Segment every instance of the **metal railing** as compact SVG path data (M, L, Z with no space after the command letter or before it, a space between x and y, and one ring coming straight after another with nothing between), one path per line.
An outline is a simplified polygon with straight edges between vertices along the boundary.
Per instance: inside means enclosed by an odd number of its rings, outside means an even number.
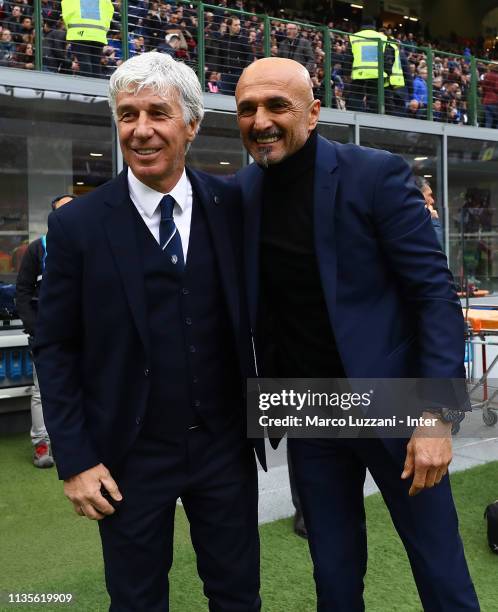
M64 26L57 11L47 12L40 0L34 0L32 23L17 25L11 22L14 31L7 33L6 15L0 46L0 65L86 76L108 77L121 62L136 54L156 49L187 63L195 69L204 91L232 95L243 68L259 57L281 56L295 59L307 67L311 75L315 94L325 107L410 117L432 121L498 128L498 105L482 104L482 97L489 99L486 73L496 69L491 62L468 55L457 55L394 40L376 41L377 51L367 78L359 76L357 68L353 69L353 58L350 34L315 24L286 20L205 3L182 0L161 5L145 0L121 0L119 13L115 12L108 35L108 44L104 46L73 44L65 40ZM401 64L402 81L391 78L393 57ZM372 51L372 39L364 39Z

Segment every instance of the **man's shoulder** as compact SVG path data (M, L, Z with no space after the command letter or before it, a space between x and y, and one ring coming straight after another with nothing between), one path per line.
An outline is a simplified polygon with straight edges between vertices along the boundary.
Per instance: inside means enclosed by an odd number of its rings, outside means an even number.
M339 165L343 164L363 166L375 165L379 165L389 160L393 160L396 156L388 151L381 149L376 149L351 143L339 143L335 141L329 141L320 136L318 141L319 145L317 160L319 160L320 153L324 150L334 151Z
M239 188L234 175L216 175L202 171L189 168L190 177L204 184L207 189L215 196L219 196L225 198L236 198L239 194Z
M94 221L100 217L106 209L105 202L111 203L122 194L122 181L124 180L122 174L97 187L89 193L77 197L63 206L53 213L64 224L79 225Z

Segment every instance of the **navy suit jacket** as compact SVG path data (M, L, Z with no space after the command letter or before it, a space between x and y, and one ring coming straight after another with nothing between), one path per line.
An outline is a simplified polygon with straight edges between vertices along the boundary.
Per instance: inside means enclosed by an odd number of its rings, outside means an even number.
M414 186L410 168L402 158L384 151L365 148L350 144L342 145L318 137L314 185L314 240L322 287L330 320L347 378L465 378L464 358L464 322L461 307L447 263L436 236L419 190ZM251 324L257 335L259 232L264 171L254 163L237 174L244 197L246 269Z
M136 439L146 410L150 385L150 353L144 282L125 170L118 177L50 215L47 239L47 262L41 293L35 345L35 361L41 388L45 420L52 443L60 477L64 479L81 472L101 462L110 468L121 460ZM194 190L205 211L214 246L231 325L236 341L243 378L252 375L252 353L245 305L241 295L242 266L240 193L237 186L200 172L187 171Z

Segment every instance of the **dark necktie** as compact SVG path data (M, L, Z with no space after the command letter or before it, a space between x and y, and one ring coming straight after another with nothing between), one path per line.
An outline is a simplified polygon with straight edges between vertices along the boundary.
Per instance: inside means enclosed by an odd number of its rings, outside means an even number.
M165 195L160 202L161 212L161 217L159 235L160 240L159 242L162 249L168 256L172 263L178 267L179 271L183 271L184 265L184 259L181 238L173 218L173 210L175 202L174 198L170 195Z

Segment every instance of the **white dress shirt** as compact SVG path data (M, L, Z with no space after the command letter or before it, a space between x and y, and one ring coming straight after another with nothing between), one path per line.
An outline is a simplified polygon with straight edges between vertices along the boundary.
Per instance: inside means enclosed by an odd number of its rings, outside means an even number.
M187 176L185 169L176 185L168 194L161 193L147 186L136 178L130 168L128 168L128 185L131 200L159 245L159 230L161 215L159 204L164 195L171 195L175 201L173 212L173 218L181 239L185 263L186 264L189 241L193 198L191 184Z

